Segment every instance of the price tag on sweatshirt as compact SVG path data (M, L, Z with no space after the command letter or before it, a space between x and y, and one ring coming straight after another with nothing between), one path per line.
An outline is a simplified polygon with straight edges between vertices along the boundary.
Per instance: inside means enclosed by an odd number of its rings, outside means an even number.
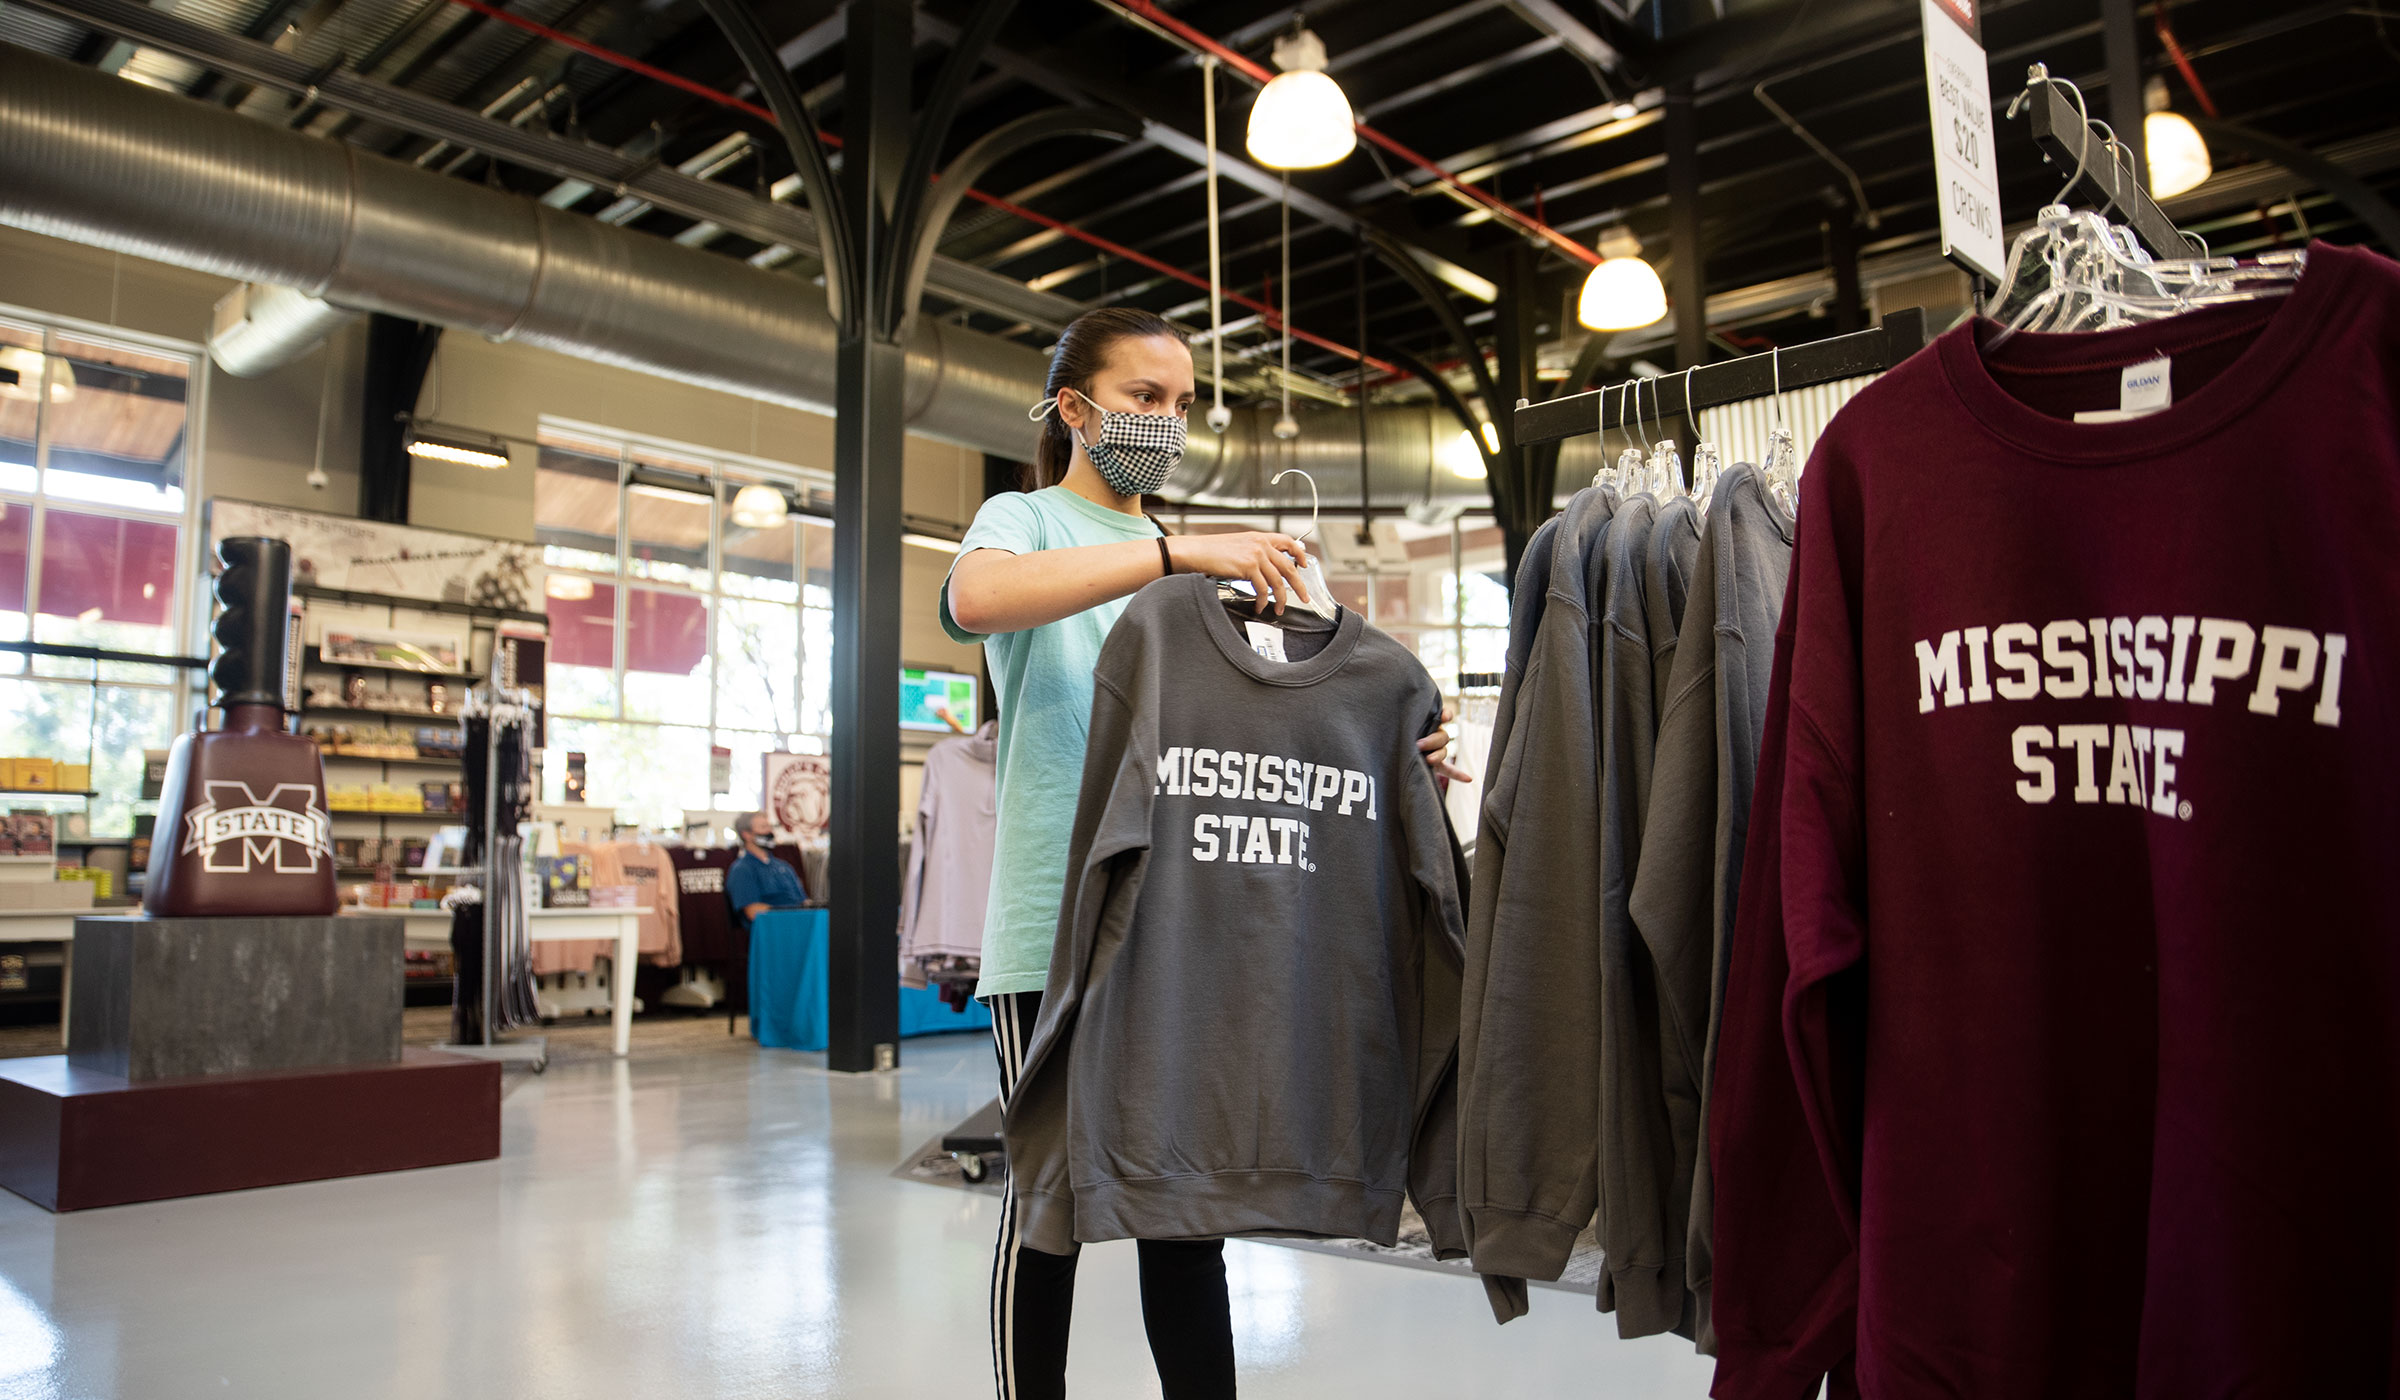
M1244 622L1250 644L1254 652L1266 659L1279 663L1286 662L1283 629L1275 625L1253 621Z

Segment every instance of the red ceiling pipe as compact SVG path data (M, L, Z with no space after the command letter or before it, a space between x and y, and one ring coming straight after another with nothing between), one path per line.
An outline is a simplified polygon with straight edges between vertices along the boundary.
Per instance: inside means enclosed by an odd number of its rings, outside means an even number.
M1460 193L1520 231L1594 267L1602 260L1600 255L1534 217L1464 181L1430 159L1363 122L1355 122L1358 135L1428 173L1445 186ZM1152 0L1104 0L1111 5L1137 17L1185 43L1213 56L1262 85L1276 76L1272 71L1231 49L1158 7Z
M748 114L772 126L776 122L770 110L698 82L497 7L482 0L450 0L460 6L719 105ZM1058 232L1202 290L1209 288L1207 280L1120 244L981 190L969 189L968 198ZM1348 359L1360 360L1397 376L1399 368L1312 333L1286 326L1273 307L1228 289L1225 297L1261 315L1269 327ZM842 143L835 134L820 132L820 138L837 149Z

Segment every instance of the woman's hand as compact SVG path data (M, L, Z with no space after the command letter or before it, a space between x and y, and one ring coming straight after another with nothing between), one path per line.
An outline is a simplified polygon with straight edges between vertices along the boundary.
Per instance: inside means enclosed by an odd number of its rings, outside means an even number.
M1470 783L1474 781L1472 775L1447 761L1446 756L1453 740L1447 726L1455 716L1456 706L1446 701L1442 713L1442 726L1423 737L1418 743L1418 747L1432 773L1437 777L1448 778L1457 782Z
M1217 579L1249 581L1257 592L1257 609L1263 613L1271 602L1278 615L1285 611L1288 602L1310 602L1299 572L1309 559L1304 545L1286 535L1269 531L1169 536L1167 541L1170 555L1178 572L1195 572Z

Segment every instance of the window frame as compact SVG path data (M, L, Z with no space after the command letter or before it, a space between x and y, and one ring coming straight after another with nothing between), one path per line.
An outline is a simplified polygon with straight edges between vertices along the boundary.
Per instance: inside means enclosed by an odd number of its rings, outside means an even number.
M188 363L184 409L182 500L179 509L154 509L51 495L47 490L54 436L49 395L36 395L33 477L29 491L0 487L0 502L28 512L24 613L25 641L34 643L40 629L42 566L52 508L83 516L173 527L177 542L169 578L177 593L166 609L168 636L165 655L188 657L204 654L211 613L206 561L201 552L212 363L200 344L0 302L0 323L39 335L39 352L46 358L64 354L57 344L62 337ZM114 663L51 659L55 664L89 668L82 676L46 673L33 653L11 653L15 660L0 663L0 681L86 692L90 715L86 725L86 761L96 761L101 692L111 690L166 694L173 722L166 740L190 727L205 697L205 672L161 662L166 679L150 680L108 675ZM138 792L123 803L142 806ZM87 813L104 799L86 799Z
M0 488L0 498L30 511L26 566L26 633L30 641L39 627L41 559L48 513L53 506L75 514L146 523L170 523L177 527L177 546L172 575L184 596L168 607L173 653L190 657L195 637L205 637L209 621L205 589L199 586L207 570L197 554L204 496L209 378L213 366L202 345L0 303L0 322L41 333L41 354L53 356L59 336L120 346L143 353L184 359L191 364L185 410L183 503L173 512L67 498L53 499L45 489L52 447L48 395L36 397L34 482L29 493ZM182 693L177 712L188 713L189 685L187 677L173 687ZM20 674L33 677L30 665Z
M812 707L808 694L810 613L823 613L830 633L831 607L810 603L809 571L814 561L806 523L830 527L831 473L790 463L702 447L572 419L541 414L536 432L540 447L601 462L610 446L616 452L615 567L611 572L547 559L551 548L590 549L547 539L537 503L536 540L544 549L547 574L581 577L613 590L607 713L552 709L554 718L571 723L704 730L711 745L742 748L727 740L770 736L793 752L830 751L830 707ZM632 601L637 588L698 599L705 612L706 721L635 718L627 713ZM762 728L728 720L724 703L726 660L721 638L727 604L790 608L797 638L789 674L793 727ZM710 485L704 587L636 572L635 468L666 458L674 472L706 475ZM794 596L789 603L726 590L728 503L734 490L753 481L777 485L824 509L796 510L789 525ZM564 775L564 747L554 768ZM545 761L545 789L549 786L551 762ZM820 728L810 724L821 713L826 721Z

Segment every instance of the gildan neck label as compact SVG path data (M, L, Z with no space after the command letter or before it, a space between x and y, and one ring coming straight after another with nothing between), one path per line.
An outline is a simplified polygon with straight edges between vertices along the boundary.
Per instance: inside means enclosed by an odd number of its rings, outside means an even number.
M2126 412L2151 411L2168 407L2172 401L2171 376L2171 358L2162 356L2154 360L2126 367L2121 373L2119 409Z
M1252 650L1264 659L1285 664L1288 660L1284 647L1284 636L1282 628L1269 624L1251 621L1244 623L1248 641Z
M2169 407L2172 402L2171 357L2162 357L2125 367L2120 375L2120 403L2117 409L2077 412L2075 421L2081 423L2118 422L2141 418Z

